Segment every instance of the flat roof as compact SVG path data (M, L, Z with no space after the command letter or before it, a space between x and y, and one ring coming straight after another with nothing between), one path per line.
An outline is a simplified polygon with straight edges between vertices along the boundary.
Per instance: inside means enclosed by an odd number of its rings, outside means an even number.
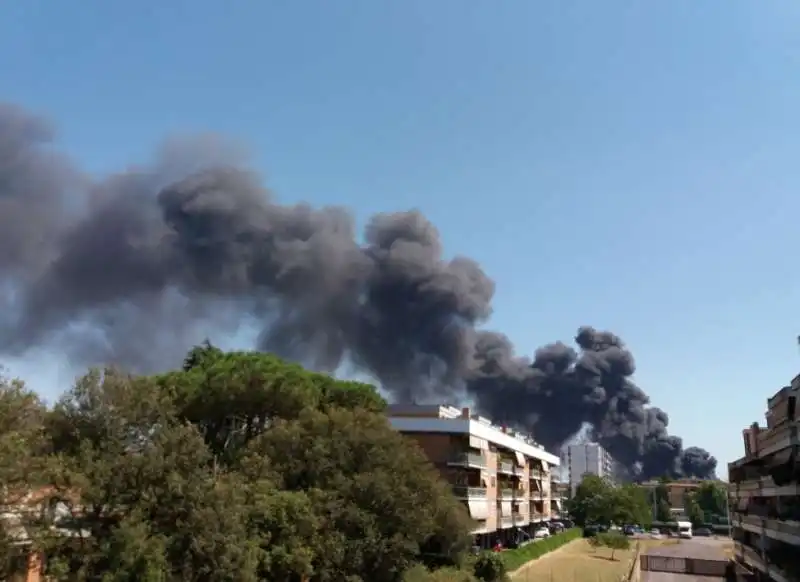
M558 456L547 452L544 448L534 446L522 439L507 433L496 427L474 418L445 418L433 416L392 416L390 411L389 421L393 428L401 432L414 433L435 433L472 435L524 455L544 461L553 467L561 464Z

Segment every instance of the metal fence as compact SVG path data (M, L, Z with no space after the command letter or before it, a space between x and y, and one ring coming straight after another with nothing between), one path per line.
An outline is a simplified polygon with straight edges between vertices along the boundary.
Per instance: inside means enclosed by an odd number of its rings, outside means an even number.
M642 555L640 558L642 571L663 572L701 576L718 577L724 577L730 562L729 560L712 560L695 558Z

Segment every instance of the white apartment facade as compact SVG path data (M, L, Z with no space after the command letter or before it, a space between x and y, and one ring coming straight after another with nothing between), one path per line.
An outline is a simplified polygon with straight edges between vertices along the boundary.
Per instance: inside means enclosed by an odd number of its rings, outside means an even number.
M471 413L470 409L439 405L427 406L414 405L406 406L389 406L387 413L390 424L398 431L415 440L442 475L453 487L454 493L464 502L474 522L473 533L479 546L490 547L498 541L505 542L530 536L544 523L548 522L560 512L559 500L551 497L551 469L559 465L559 457L546 451L528 436L494 424L490 420Z
M597 443L569 444L567 456L569 488L573 494L585 474L592 474L613 481L615 477L615 462L609 453Z

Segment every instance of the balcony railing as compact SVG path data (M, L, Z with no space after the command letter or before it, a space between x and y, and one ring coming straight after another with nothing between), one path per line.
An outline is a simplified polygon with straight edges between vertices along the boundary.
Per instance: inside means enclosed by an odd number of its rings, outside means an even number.
M530 468L530 478L533 479L539 479L539 480L543 478L543 472L539 469Z
M533 511L529 513L530 519L532 521L541 521L547 519L544 513L540 512Z
M463 486L457 485L452 487L455 496L461 498L487 498L487 489L483 487L479 487Z
M544 500L544 493L540 491L531 491L529 495L531 499L538 500Z
M515 494L515 490L512 488L503 488L498 491L499 495L498 496L502 499L510 499L514 498Z
M512 513L512 521L517 525L523 524L529 522L528 516L521 513Z
M515 475L515 471L513 463L504 461L500 461L499 466L499 471L503 473Z
M485 456L479 453L464 452L454 454L448 462L449 465L456 466L469 466L483 468L487 468L487 462Z
M511 527L514 525L514 521L512 517L510 516L501 516L500 519L501 527L505 528L507 527Z
M785 521L778 517L754 515L750 514L734 514L733 519L734 523L745 524L757 528L763 528L784 534L800 537L800 522L796 521L799 517L793 516L793 521ZM788 515L786 519L791 519Z

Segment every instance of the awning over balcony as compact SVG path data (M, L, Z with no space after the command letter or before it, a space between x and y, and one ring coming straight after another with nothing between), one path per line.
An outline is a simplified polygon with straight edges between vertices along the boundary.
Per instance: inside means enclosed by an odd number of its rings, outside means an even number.
M488 502L484 500L468 500L468 507L470 515L473 519L480 520L484 520L488 518L489 513L488 506Z
M520 452L515 452L515 455L517 463L520 467L524 467L526 463L525 464L525 459L524 455Z

